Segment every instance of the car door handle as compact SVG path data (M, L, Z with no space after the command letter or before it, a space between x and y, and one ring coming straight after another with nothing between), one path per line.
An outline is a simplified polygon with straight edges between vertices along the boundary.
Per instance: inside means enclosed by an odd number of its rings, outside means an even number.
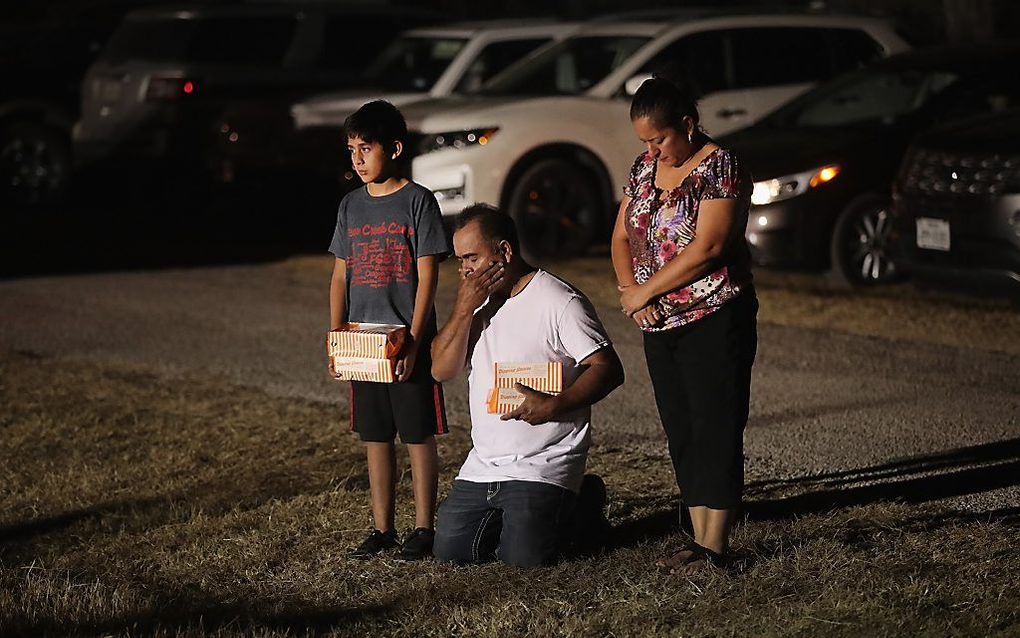
M746 109L740 108L724 108L717 111L717 116L723 118L729 119L730 118L747 115Z

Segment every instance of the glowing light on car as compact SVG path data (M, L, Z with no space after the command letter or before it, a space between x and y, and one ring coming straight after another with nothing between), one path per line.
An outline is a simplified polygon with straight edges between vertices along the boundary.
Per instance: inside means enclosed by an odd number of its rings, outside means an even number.
M457 131L449 131L425 135L420 147L420 152L424 154L447 149L463 149L487 145L498 131L497 127L489 127L469 130Z
M826 183L837 177L840 171L839 166L834 165L822 168L815 176L813 176L810 182L811 187L815 187L821 184Z
M829 165L818 168L754 183L751 199L753 205L764 205L785 200L803 194L809 190L830 182L836 178L841 172L841 167L837 165Z

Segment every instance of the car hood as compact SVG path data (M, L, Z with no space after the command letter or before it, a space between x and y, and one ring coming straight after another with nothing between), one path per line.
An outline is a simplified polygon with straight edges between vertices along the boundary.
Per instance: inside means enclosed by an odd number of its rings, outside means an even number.
M408 124L409 129L428 133L500 126L503 120L511 116L518 119L522 117L521 109L525 107L539 112L550 100L561 104L565 100L585 99L576 97L495 96L467 95L420 101L401 109Z
M342 126L346 118L367 102L379 99L385 100L400 108L410 103L427 98L428 94L423 92L408 92L396 93L383 90L359 89L332 93L316 96L294 104L290 110L297 128L317 126Z
M829 128L776 128L756 126L719 138L720 145L731 149L750 171L755 180L770 179L832 164L863 159L869 154L890 152L895 148L885 131L877 127Z
M956 121L928 130L916 140L919 146L947 151L978 153L1004 153L1015 154L1020 153L1020 109Z

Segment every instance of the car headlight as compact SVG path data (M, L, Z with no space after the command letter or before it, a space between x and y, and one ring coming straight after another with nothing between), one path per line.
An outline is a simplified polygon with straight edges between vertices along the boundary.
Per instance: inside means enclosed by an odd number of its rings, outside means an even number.
M430 134L425 135L419 150L421 154L425 154L449 148L463 148L476 145L483 146L489 143L499 129L495 127L489 127L469 130L455 131Z
M840 174L842 168L838 165L829 165L810 170L754 183L751 199L752 204L763 205L785 200L802 194L811 189L831 181Z

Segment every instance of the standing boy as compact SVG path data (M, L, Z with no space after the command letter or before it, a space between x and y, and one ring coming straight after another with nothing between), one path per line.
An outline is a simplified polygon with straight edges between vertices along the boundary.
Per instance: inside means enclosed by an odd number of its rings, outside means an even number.
M430 344L437 331L434 304L439 262L450 251L438 204L432 192L404 177L401 170L407 128L404 118L393 105L382 100L365 104L344 123L352 164L365 186L348 194L340 203L335 231L330 250L336 257L330 290L330 329L337 330L347 321L407 325L410 335L396 366L396 383L351 382L351 428L365 441L374 525L374 529L351 555L363 559L398 546L394 520L396 467L394 439L397 433L407 447L411 465L416 517L415 528L402 544L400 556L410 561L430 556L432 552L435 504L437 495L438 463L435 435L447 432L442 386L431 377ZM331 362L329 373L336 376Z

